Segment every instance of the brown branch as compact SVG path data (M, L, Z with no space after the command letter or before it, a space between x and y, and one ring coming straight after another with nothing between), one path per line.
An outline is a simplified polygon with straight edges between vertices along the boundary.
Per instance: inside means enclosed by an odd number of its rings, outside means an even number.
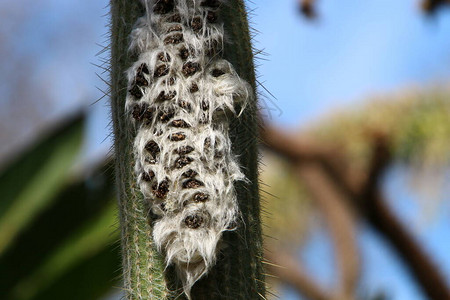
M338 266L339 280L338 290L336 292L338 299L352 299L357 285L359 272L359 255L356 243L356 235L355 231L356 225L356 221L354 216L348 206L342 193L329 178L322 168L316 164L312 163L299 163L296 168L298 176L309 191L311 195L324 215L329 231L334 242L335 255Z
M302 15L308 19L314 19L317 17L316 4L316 0L299 0L299 8Z
M386 204L383 198L379 195L374 195L374 200L366 212L366 217L370 224L386 238L396 250L417 281L419 282L425 294L431 299L450 299L450 293L445 280L438 268L429 257L406 228L397 218Z
M375 149L371 168L368 174L350 174L345 166L348 162L337 165L331 153L316 143L310 143L305 139L289 136L271 127L266 127L261 135L266 146L275 152L294 162L302 161L315 163L321 166L327 174L347 197L355 209L392 244L423 290L426 295L432 299L450 299L450 292L444 278L438 269L433 263L430 258L396 217L385 204L380 192L378 182L381 174L388 163L388 157L379 143Z
M332 297L313 281L294 258L287 254L281 251L272 252L266 251L265 256L272 264L268 264L268 268L271 274L275 276L280 280L288 284L297 290L299 293L312 300L330 300Z
M298 135L286 134L283 131L272 126L267 125L261 131L260 136L262 140L262 145L292 162L313 162L321 166L337 185L344 191L346 195L350 195L356 198L361 185L365 183L367 178L366 174L356 174L350 170L349 165L338 147L328 147L313 140L303 135Z
M345 296L341 298L350 299L356 287L359 270L359 258L356 243L355 233L356 221L354 215L346 202L342 193L329 178L317 162L323 161L323 157L329 157L327 161L342 172L347 172L340 160L336 155L336 151L332 152L323 146L315 145L312 140L301 139L303 140L296 139L295 142L272 127L266 127L262 133L263 140L270 144L272 150L276 149L286 154L291 160L295 162L297 173L316 201L327 222L330 233L334 241L334 246L336 253L340 276L339 289L336 294Z
M361 189L363 193L363 197L367 197L378 189L380 182L380 178L384 172L391 162L391 153L389 147L389 143L387 137L381 134L374 133L371 138L372 142L372 157L371 162L369 168L368 176L364 185ZM354 192L357 193L357 191Z
M423 0L421 4L422 10L429 14L433 14L439 9L446 5L450 5L450 1L448 0Z
M366 185L362 192L360 202L364 204L363 211L370 224L377 230L385 235L385 236L398 252L416 278L421 284L424 291L430 299L450 299L450 293L445 280L435 264L430 260L428 256L401 222L396 217L386 204L378 188L381 174L388 164L390 160L390 155L387 142L384 138L379 138L375 140L374 151L370 170Z
M306 18L312 20L317 18L317 13L316 4L317 6L316 0L298 0L298 5L300 13ZM443 7L450 4L450 0L423 0L420 4L422 10L429 15L433 15L437 11Z

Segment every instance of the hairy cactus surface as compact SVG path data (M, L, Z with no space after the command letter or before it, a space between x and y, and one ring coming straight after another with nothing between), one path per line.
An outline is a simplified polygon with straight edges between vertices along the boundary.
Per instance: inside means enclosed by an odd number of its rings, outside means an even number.
M167 264L174 263L182 280L185 292L188 296L192 285L214 265L223 231L235 229L239 212L233 182L245 178L231 149L229 134L230 117L236 113L235 106L243 110L253 93L250 85L238 76L231 63L221 57L224 35L219 13L221 2L162 1L155 3L145 0L146 14L140 18L131 34L130 50L138 55L138 59L128 71L128 93L126 101L126 112L134 121L138 131L134 141L135 170L141 192L149 202L153 223L153 238L157 248L165 254Z
M258 299L265 295L261 264L261 244L257 179L256 124L256 110L253 63L244 4L240 1L196 0L163 0L121 1L112 1L112 109L116 140L117 172L120 202L125 285L129 299L162 299L179 296L180 288L189 299Z

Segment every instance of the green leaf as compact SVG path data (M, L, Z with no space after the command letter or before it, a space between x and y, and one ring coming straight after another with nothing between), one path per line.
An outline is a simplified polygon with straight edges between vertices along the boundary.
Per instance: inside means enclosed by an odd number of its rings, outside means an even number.
M45 289L42 289L32 300L64 299L65 300L93 300L98 299L108 293L113 289L120 290L120 281L122 273L121 268L120 241L106 247L97 254L82 261L77 265L66 272Z
M25 153L0 176L0 192L2 199L0 206L0 254L4 252L11 244L15 237L32 221L35 216L49 205L66 182L68 173L81 146L84 120L83 116L78 116L57 132Z
M27 228L18 235L15 242L0 258L0 279L0 289L7 299L17 299L11 296L11 289L39 268L47 260L52 256L64 241L75 233L90 220L101 214L105 207L109 205L114 195L114 179L111 173L112 167L111 162L104 162L99 165L93 173L85 178L81 178L67 186L60 192L55 200L44 211L39 214ZM77 281L90 280L85 276L81 276Z
M33 299L38 292L48 287L60 277L73 268L81 262L97 254L102 251L118 239L118 234L113 234L113 230L112 226L116 223L116 212L117 208L115 202L111 201L109 205L102 211L101 215L92 219L86 224L76 233L68 238L45 262L30 275L21 282L18 283L13 290L13 294L12 299L19 299L24 300L29 299ZM77 279L82 281L82 278Z

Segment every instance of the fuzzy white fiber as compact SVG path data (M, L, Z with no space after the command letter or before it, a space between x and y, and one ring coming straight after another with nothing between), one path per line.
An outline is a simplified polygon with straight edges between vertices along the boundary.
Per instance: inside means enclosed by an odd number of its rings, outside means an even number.
M174 263L183 284L185 293L189 297L192 286L201 277L207 273L214 264L219 250L222 232L233 229L239 217L234 181L245 179L232 152L229 134L229 117L240 114L253 94L250 85L239 77L230 63L221 57L224 37L223 24L220 19L220 8L225 5L224 1L176 0L142 0L147 13L138 20L130 38L130 50L139 58L128 71L128 92L126 100L126 109L138 130L134 143L135 166L140 190L149 202L154 219L153 238L156 245L165 255L167 265Z

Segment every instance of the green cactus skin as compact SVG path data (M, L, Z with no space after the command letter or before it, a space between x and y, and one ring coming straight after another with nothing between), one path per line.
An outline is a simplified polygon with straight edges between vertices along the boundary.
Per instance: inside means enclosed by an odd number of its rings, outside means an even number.
M171 266L164 270L164 259L153 246L151 228L148 218L148 205L142 196L136 183L133 156L133 141L135 133L125 115L125 104L127 81L125 72L136 59L127 51L129 44L129 35L137 19L144 14L144 10L138 0L111 0L111 108L115 140L116 168L116 179L119 201L122 244L124 289L127 299L183 299L181 284ZM191 293L192 299L234 299L238 300L265 299L265 288L262 263L262 246L258 184L257 145L258 129L257 105L255 100L249 104L241 116L232 121L230 133L234 153L238 155L242 169L250 183L236 182L236 188L240 210L245 225L239 227L236 231L226 232L222 238L229 247L222 250L216 264L209 273L195 284ZM231 62L241 78L250 83L255 91L255 78L252 49L245 5L242 0L230 0L221 8L224 21L225 33L229 42L225 45L224 58Z

